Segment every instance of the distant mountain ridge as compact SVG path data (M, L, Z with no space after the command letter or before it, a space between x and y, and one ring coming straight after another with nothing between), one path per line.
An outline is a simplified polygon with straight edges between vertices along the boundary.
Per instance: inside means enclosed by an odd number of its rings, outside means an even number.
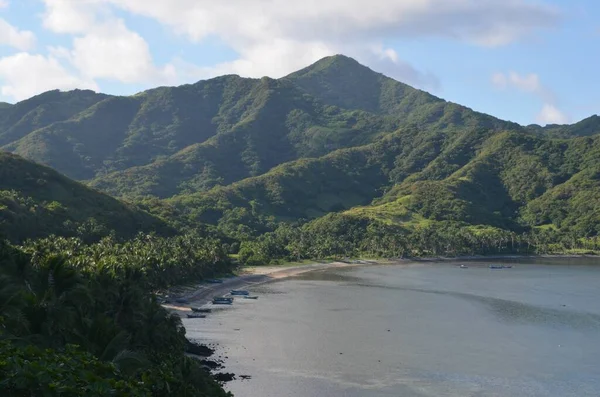
M280 79L252 79L229 75L177 87L161 87L127 97L108 96L87 91L49 92L14 105L0 107L0 138L3 148L54 168L63 173L113 195L139 198L154 196L176 206L192 220L211 223L226 229L237 223L258 232L272 221L310 219L332 212L347 211L349 215L373 217L391 222L415 225L438 221L455 221L513 229L547 226L583 227L583 221L570 215L594 202L600 194L594 181L600 117L594 116L571 125L523 126L496 118L444 100L375 72L342 54L326 58ZM585 222L595 229L597 209L593 208Z

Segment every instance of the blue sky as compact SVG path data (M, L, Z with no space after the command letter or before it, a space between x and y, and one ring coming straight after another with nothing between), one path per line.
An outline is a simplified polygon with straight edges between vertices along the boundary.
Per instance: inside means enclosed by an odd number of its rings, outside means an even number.
M202 0L0 0L0 101L16 102L50 89L88 88L112 94L128 95L158 85L176 85L230 73L253 77L269 76L280 77L328 55L342 53L355 58L373 69L444 98L499 117L525 124L574 122L600 112L600 93L597 74L600 69L600 2L592 0L315 0L305 0L299 4L285 0L224 0L220 2Z

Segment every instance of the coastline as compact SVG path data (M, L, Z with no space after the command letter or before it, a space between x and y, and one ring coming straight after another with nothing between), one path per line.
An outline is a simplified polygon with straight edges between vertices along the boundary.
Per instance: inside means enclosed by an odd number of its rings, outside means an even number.
M214 284L202 283L191 286L183 287L183 293L174 289L166 292L175 299L186 299L187 303L173 304L161 304L164 308L182 317L192 312L191 307L211 307L210 303L213 297L227 295L231 289L241 289L291 277L305 273L331 269L375 265L405 265L441 262L451 264L464 261L508 260L545 258L549 259L574 258L600 258L598 255L578 254L580 255L504 255L482 256L438 257L396 258L378 259L363 259L317 263L309 263L289 266L289 265L258 266L241 268L240 274L223 279L222 283ZM214 345L208 345L192 339L188 339L187 354L196 357L207 371L221 384L236 379L236 374L218 371L225 369L224 357L214 357Z
M533 254L529 255L523 254L505 254L503 255L476 255L452 257L445 257L441 256L437 257L416 257L394 258L388 258L384 263L394 262L392 263L400 262L398 263L411 262L451 262L477 260L491 260L514 259L556 259L579 258L600 258L600 255L590 254Z
M519 254L513 255L478 255L451 257L413 257L378 259L359 259L343 261L318 262L290 266L280 265L244 267L238 275L223 279L223 283L215 284L202 283L186 287L182 293L175 293L175 290L168 291L169 295L177 296L175 299L185 299L189 302L179 304L165 302L162 306L183 315L187 312L191 312L190 305L203 306L209 303L213 297L227 295L231 289L240 289L298 275L303 273L338 268L352 267L368 265L385 265L419 263L474 261L497 260L530 259L600 258L600 255L584 254L552 254L530 255Z
M186 299L188 303L175 304L171 303L166 303L162 304L164 308L184 314L191 311L190 305L201 306L208 304L214 296L223 296L229 293L230 290L244 288L262 284L281 279L291 277L308 272L336 268L340 268L360 266L371 264L384 264L388 261L362 260L356 260L351 262L343 262L339 261L320 263L313 263L294 266L262 266L242 268L242 272L238 275L223 280L223 283L215 284L208 284L204 283L193 286L185 294L177 294L177 299Z

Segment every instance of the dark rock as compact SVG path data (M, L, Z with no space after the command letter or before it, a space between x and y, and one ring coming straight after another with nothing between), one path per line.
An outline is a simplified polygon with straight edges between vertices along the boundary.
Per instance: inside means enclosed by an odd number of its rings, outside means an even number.
M186 352L192 354L204 357L209 357L213 355L214 354L214 350L204 345L194 342L192 342L188 340L186 344Z
M231 381L235 379L236 379L235 374L231 373L218 373L213 375L213 376L218 382L222 382L222 383Z

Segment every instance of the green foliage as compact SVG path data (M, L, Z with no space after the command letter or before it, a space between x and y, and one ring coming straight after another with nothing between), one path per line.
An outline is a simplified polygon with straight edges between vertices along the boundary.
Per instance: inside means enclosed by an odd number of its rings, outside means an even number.
M72 110L56 116L56 120L35 124L35 129L14 139L4 147L49 164L79 179L93 179L90 184L115 195L139 198L141 208L169 222L175 228L225 238L229 251L239 253L243 262L262 263L283 255L280 244L263 240L283 223L316 225L323 216L339 214L366 222L361 227L369 228L372 223L409 230L425 230L451 224L461 229L480 228L520 234L542 229L556 231L552 238L570 235L586 239L598 234L596 172L600 166L600 141L596 135L599 117L594 116L570 126L522 127L443 100L379 74L349 58L337 54L281 79L249 79L226 76L179 87L161 87L129 97L99 97L86 93L51 94L0 109L0 116L43 106L46 100ZM96 214L77 214L71 204L52 195L36 201L18 189L7 189L0 204L0 211L10 217L6 224L17 225L16 218L25 219L24 231L7 230L16 240L37 229L42 236L50 232L88 237L91 241L123 227ZM329 248L313 256L362 250L353 237L339 246L333 231ZM10 128L12 118L6 115L2 129ZM141 229L140 221L129 222L133 230Z
M0 152L0 233L14 242L19 242L29 238L43 237L52 234L71 236L79 236L91 241L112 233L119 237L131 237L140 231L155 231L165 234L172 234L173 230L162 221L137 208L90 189L61 175L49 168L32 163L17 156Z
M13 344L9 341L0 341L0 391L3 396L12 397L31 395L40 396L113 396L117 395L138 396L152 396L151 389L142 382L131 379L121 373L114 363L101 361L92 355L82 351L73 345L67 345L62 350L44 349L31 345L22 346Z
M562 139L580 136L591 136L600 133L600 116L594 115L571 125L561 125L553 124L542 127L538 125L531 125L526 128L531 132L541 136L553 138L562 138Z
M226 395L197 362L185 356L185 332L179 317L162 308L152 292L195 279L210 277L229 270L231 265L226 254L217 242L190 236L166 238L141 235L133 240L119 243L108 237L90 246L75 238L50 238L28 242L24 247L14 248L2 242L0 249L0 339L13 342L0 342L0 389L11 395L22 395L27 389L43 395L183 395L222 396Z

